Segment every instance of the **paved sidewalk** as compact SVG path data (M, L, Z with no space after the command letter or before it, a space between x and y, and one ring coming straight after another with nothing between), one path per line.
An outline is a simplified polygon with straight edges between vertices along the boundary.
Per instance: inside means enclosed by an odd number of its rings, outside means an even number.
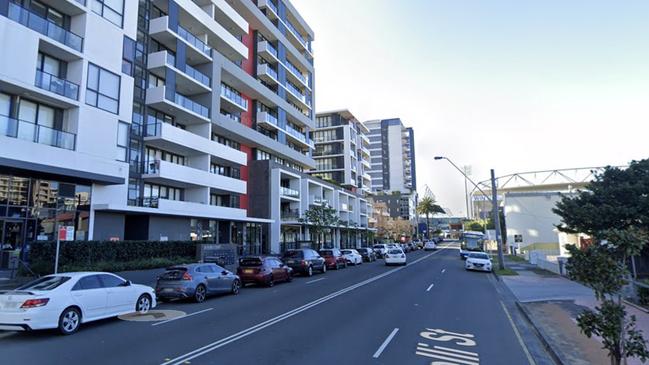
M528 263L508 262L508 267L516 271L519 276L501 276L502 280L518 299L521 307L560 360L565 364L586 365L610 364L606 351L602 349L600 339L588 338L582 334L576 323L576 318L579 313L588 308L594 309L597 303L592 290L578 283L546 271L540 270ZM637 327L643 331L645 338L649 338L649 314L645 313L634 307L627 306L628 315L635 315L637 319ZM629 365L643 364L637 359L629 359Z

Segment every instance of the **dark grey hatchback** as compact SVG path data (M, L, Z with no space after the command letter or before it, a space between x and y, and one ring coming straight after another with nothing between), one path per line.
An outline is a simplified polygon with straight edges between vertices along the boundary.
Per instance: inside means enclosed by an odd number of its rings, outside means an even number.
M214 294L227 293L238 294L241 287L241 282L239 277L235 274L213 263L198 263L196 264L179 265L167 268L165 273L158 277L156 288L156 293L158 300L163 301L174 299L181 299L190 298L199 303L204 301L208 295Z

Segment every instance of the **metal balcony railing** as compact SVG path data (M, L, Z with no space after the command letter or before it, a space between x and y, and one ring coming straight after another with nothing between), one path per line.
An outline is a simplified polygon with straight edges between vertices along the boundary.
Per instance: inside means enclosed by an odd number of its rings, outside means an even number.
M178 26L178 35L189 43L197 48L205 54L211 57L212 52L212 48L210 47L193 34L179 25Z
M74 100L78 100L79 86L76 84L41 70L37 70L36 75L35 86L52 92L57 94Z
M31 122L13 118L4 115L0 115L0 134L10 137L70 150L75 150L76 144L76 134L59 130L36 124Z

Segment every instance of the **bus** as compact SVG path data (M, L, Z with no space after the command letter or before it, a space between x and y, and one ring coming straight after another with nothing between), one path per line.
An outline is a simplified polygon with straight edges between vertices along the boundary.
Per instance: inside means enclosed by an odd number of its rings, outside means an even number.
M470 252L474 252L476 251L481 252L484 248L484 244L485 234L481 232L473 231L466 231L461 234L460 241L461 241L460 250L460 256L464 261Z

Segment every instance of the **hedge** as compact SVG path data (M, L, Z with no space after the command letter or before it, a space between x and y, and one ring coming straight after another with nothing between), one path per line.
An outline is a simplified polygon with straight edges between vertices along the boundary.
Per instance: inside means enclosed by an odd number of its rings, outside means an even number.
M192 241L66 241L60 243L59 272L84 271L121 271L157 268L185 262L192 262L196 260L196 242ZM39 275L49 274L53 272L56 248L56 242L46 241L39 241L32 244L28 259L30 269Z

